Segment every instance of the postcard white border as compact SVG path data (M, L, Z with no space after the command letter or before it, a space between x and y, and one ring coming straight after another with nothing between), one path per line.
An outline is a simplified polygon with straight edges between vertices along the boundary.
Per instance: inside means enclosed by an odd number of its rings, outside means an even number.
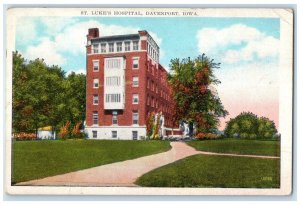
M7 10L7 28L6 35L7 39L6 80L6 141L6 169L5 186L7 194L28 195L123 195L287 195L291 194L292 188L292 116L293 109L292 105L293 87L293 11L289 9L259 9L257 8L243 9L236 8L232 9L223 9L213 8L209 9L191 8L11 8ZM237 188L165 188L121 187L69 187L27 186L11 186L11 126L12 118L11 114L12 104L12 54L15 49L15 30L17 17L24 16L81 16L83 10L90 11L94 10L111 11L140 11L144 13L147 11L169 12L196 11L199 17L257 17L280 18L280 83L279 124L279 131L281 134L281 172L280 189L259 189ZM114 17L138 17L140 16L116 15ZM142 16L145 17L167 17L164 15L157 15L155 16ZM182 15L170 17L182 17ZM100 15L103 17L108 15Z

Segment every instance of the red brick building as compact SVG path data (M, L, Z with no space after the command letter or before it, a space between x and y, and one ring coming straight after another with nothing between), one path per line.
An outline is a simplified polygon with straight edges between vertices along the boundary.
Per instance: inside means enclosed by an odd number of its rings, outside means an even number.
M86 67L87 79L86 110L86 130L89 138L104 139L140 139L146 136L146 120L148 112L161 113L162 128L161 132L163 136L171 125L170 90L167 83L167 72L159 63L159 47L147 31L139 31L135 34L108 36L101 36L97 27L88 30L86 55L87 63Z

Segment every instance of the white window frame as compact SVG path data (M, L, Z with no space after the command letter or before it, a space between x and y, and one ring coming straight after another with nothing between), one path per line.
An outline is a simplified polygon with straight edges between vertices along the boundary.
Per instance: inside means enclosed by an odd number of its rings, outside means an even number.
M92 130L92 138L97 138L98 136L98 134L96 130Z
M125 49L123 50L128 51L132 50L129 48L131 47L130 44L131 44L130 41L125 41L124 44ZM129 45L129 47L126 46Z
M113 53L114 52L114 43L108 43L108 47L109 47L109 53ZM112 45L112 47L111 46ZM112 48L112 49L111 48Z
M93 125L98 125L99 123L99 113L95 111L93 113L93 119L92 117L93 123ZM96 122L98 123L95 123Z
M92 44L92 50L93 54L98 54L99 52L99 44L98 43L96 44ZM95 51L96 51L96 52L95 53Z
M132 140L138 140L138 131L134 130L132 132ZM136 133L136 139L134 136Z
M111 133L112 135L110 136L114 139L115 139L119 136L118 135L117 131L113 130Z
M132 80L132 87L139 87L139 77L138 76L134 76Z
M139 123L139 115L138 111L133 111L132 114L132 124L134 125L138 125ZM134 122L137 121L136 123Z
M109 93L105 95L105 102L108 103L120 103L121 101L121 94L119 93Z
M98 78L94 78L93 81L93 88L99 88L99 79Z
M139 41L137 40L135 41L133 41L133 50L135 51L139 50ZM135 46L136 46L136 47L135 48Z
M101 51L100 49L101 53L106 53L107 51L107 44L105 43L101 43L100 46ZM103 47L103 45L104 45L104 46ZM102 49L103 48L105 49Z
M93 94L93 105L98 105L99 103L99 95L95 94L94 96Z
M133 59L132 57L132 69L140 69L139 68L139 58L138 57L134 57ZM135 61L137 61L137 67L135 68Z
M93 68L93 72L99 72L100 68L99 65L100 67L99 63L100 65L99 60L93 60ZM95 64L94 63L98 63L97 64L98 69L95 69Z
M133 94L132 97L132 104L139 104L139 94ZM134 101L138 100L137 101L137 102Z
M112 125L118 125L118 112L116 111L112 111Z
M117 42L116 44L117 48L117 52L122 52L123 50L123 46L122 42ZM118 46L121 44L121 47ZM119 48L120 48L120 49L119 50Z

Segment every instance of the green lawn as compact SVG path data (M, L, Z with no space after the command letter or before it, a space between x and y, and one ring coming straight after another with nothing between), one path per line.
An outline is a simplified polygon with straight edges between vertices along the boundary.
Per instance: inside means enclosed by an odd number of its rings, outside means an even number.
M62 141L58 140L54 141L42 140L44 141L13 141L12 146L13 153L12 154L12 184L19 182L46 177L69 172L93 167L101 165L140 157L166 151L171 148L169 142L165 141L131 141L97 140L70 140Z
M188 144L198 150L211 152L226 153L243 154L256 155L279 156L280 156L280 141L271 141L253 140L231 139L220 139L218 140L213 140L195 141L191 141L186 144Z
M154 170L142 176L135 182L137 185L149 187L205 187L228 188L280 188L280 159L263 159L238 157L218 156L196 155L192 156Z

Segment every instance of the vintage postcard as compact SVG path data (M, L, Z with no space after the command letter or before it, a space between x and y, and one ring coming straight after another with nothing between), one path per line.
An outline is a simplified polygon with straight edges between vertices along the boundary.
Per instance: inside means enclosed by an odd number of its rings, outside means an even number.
M6 58L6 89L7 93L6 126L6 190L8 194L85 195L289 195L292 191L292 137L293 55L293 9L271 9L253 8L249 9L179 8L8 8L7 13L6 36L7 41Z

